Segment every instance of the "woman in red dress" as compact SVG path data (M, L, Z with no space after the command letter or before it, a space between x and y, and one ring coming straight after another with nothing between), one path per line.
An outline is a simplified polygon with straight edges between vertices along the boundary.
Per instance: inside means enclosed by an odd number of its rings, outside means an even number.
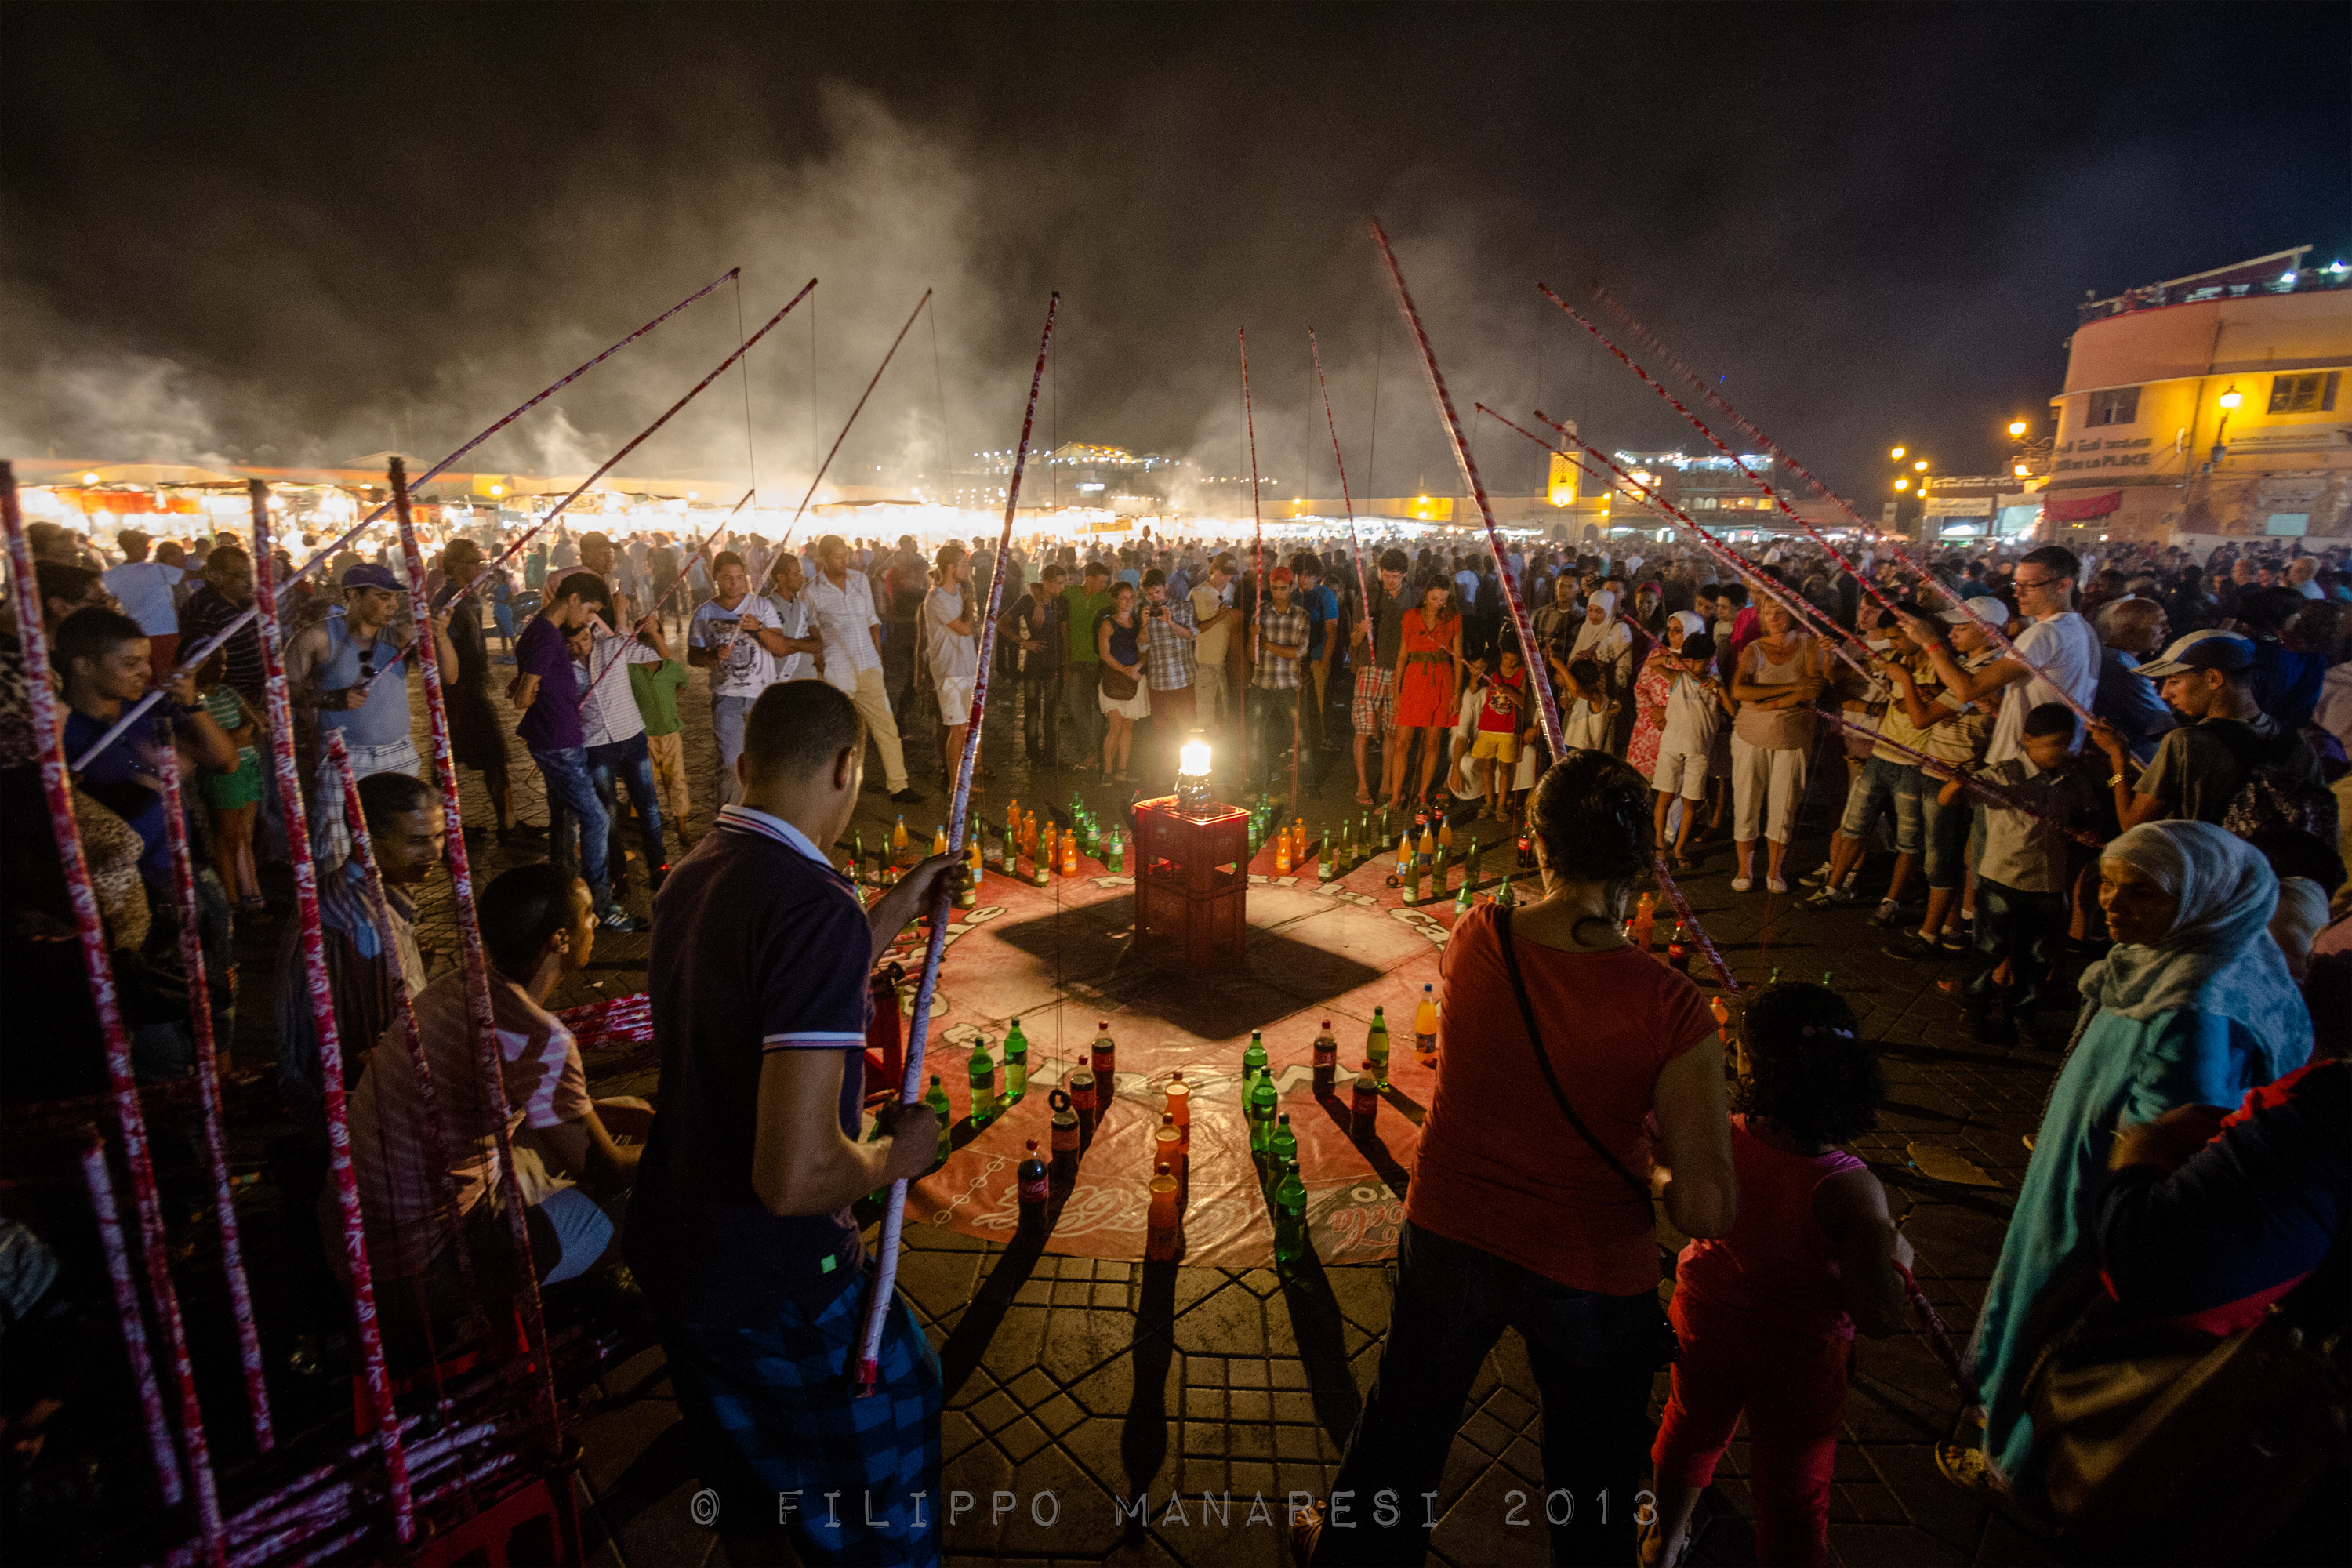
M1412 742L1417 731L1423 745L1415 799L1428 795L1449 733L1457 722L1456 674L1460 663L1462 619L1454 607L1452 585L1441 578L1429 578L1423 584L1421 606L1403 615L1396 680L1396 726L1390 734L1386 768L1391 808L1402 812Z

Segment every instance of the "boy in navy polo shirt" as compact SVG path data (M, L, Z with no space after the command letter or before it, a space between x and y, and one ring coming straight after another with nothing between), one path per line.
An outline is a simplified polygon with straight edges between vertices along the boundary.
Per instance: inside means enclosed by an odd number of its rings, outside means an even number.
M751 705L737 769L741 792L659 892L649 980L654 1034L662 1052L659 1106L637 1173L624 1247L659 1325L676 1389L734 1563L784 1561L785 1540L803 1563L926 1564L939 1561L941 1377L936 1358L903 1300L889 1305L876 1394L856 1398L854 1378L868 1277L854 1200L930 1167L940 1129L923 1105L886 1105L875 1141L858 1142L871 968L877 954L961 863L944 855L923 862L868 911L824 852L846 828L859 795L867 734L853 700L827 681L771 685Z

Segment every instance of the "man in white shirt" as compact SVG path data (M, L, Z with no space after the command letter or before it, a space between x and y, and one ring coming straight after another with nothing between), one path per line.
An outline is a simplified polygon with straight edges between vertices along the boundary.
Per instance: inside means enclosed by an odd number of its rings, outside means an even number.
M102 573L103 585L148 637L152 682L163 685L174 668L178 637L178 615L174 592L186 574L180 568L148 560L151 538L140 530L124 529L117 535L117 545L124 552L125 563Z
M839 535L827 534L817 544L818 573L808 584L805 598L823 647L824 680L852 698L882 759L887 792L899 804L916 804L926 797L908 783L898 730L885 691L880 647L880 618L874 607L872 586L863 575L851 572L848 547Z
M712 727L721 753L718 780L721 805L732 804L739 787L734 763L742 751L745 719L759 694L778 679L779 662L789 650L776 611L765 598L751 594L749 572L740 555L728 550L714 560L716 595L697 609L688 626L688 665L711 670Z
M772 569L767 602L775 612L788 651L781 661L774 679L783 681L816 677L822 661L823 644L811 622L805 590L807 581L800 557L788 552L780 554Z
M625 637L606 631L602 621L591 616L568 639L580 688L583 738L590 779L604 806L609 836L607 860L615 897L628 885L618 790L625 784L639 818L645 863L652 889L657 892L668 868L661 811L643 716L625 664L661 664L669 653L654 617L648 616L636 637ZM551 858L564 865L565 836L558 829L551 829ZM560 805L551 797L551 819L554 820Z
M2005 656L1972 672L1963 667L1942 639L1940 626L1922 617L1905 616L1906 630L1927 653L1939 679L1958 702L1976 701L2000 690L2001 705L1985 760L1995 763L2023 755L2023 722L2032 707L2070 698L2085 710L2095 699L2102 649L2095 631L2072 606L2081 565L2073 552L2054 544L2039 548L2023 556L2011 581L2021 612L2032 622L2015 641L2019 656ZM2078 718L2071 749L2078 751L2085 736ZM1952 611L1940 618L1954 625L1966 616L1966 611Z
M1233 704L1228 681L1229 644L1239 616L1233 605L1234 561L1230 554L1219 553L1213 560L1206 577L1189 591L1196 632L1194 646L1195 662L1196 722L1212 731L1223 725Z

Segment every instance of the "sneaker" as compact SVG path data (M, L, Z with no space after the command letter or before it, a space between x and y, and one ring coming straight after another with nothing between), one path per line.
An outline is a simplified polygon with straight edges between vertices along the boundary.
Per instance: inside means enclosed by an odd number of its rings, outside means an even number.
M644 924L630 914L617 902L608 902L601 913L599 922L604 929L623 933L637 931L643 929Z
M1948 927L1938 935L1937 944L1944 951L1951 952L1966 952L1970 945L1970 939L1968 933L1958 927Z
M1769 891L1777 894L1786 894L1790 891L1790 884L1781 878L1775 877L1768 879L1767 887Z
M1922 939L1916 931L1905 932L1897 941L1882 947L1881 952L1890 957L1906 962L1921 962L1937 957L1939 952L1936 944Z
M920 803L927 798L925 793L909 785L889 794L888 798L897 803L909 805Z
M1801 901L1799 908L1817 910L1853 904L1855 900L1855 894L1843 887L1825 887ZM1787 884L1776 879L1774 891L1786 891Z
M1810 887L1817 887L1827 883L1830 871L1829 864L1825 862L1800 879L1801 884Z
M1734 879L1729 885L1732 891L1736 893L1744 893L1749 890L1753 885L1751 877L1743 875Z
M1872 924L1883 929L1895 929L1903 918L1902 905L1896 900L1890 898L1881 901L1875 912L1871 918Z

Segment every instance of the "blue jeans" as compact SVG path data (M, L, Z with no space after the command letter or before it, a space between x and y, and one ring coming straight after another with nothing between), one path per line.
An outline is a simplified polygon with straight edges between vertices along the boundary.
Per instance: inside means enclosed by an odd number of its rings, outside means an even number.
M1925 848L1925 879L1929 889L1958 889L1962 884L1968 865L1966 854L1972 817L1970 804L1965 794L1948 807L1938 803L1943 781L1914 770L1918 774Z
M1507 1326L1524 1336L1543 1411L1543 1494L1528 1497L1519 1515L1530 1523L1549 1519L1550 1560L1556 1563L1624 1563L1634 1553L1636 1493L1648 1452L1647 1407L1662 1312L1653 1291L1617 1298L1580 1290L1407 1222L1402 1228L1390 1323L1377 1373L1328 1499L1328 1521L1314 1557L1315 1568L1337 1564L1421 1563L1427 1552L1434 1500L1473 1381Z
M622 820L618 809L618 786L625 784L641 822L641 839L648 871L667 867L663 821L654 781L650 752L643 731L628 739L586 749L590 774L611 823L610 864L619 865L625 857L619 842Z
M1920 776L1917 767L1874 756L1865 760L1864 770L1850 791L1840 830L1848 838L1860 839L1869 833L1881 808L1889 809L1895 820L1896 853L1916 855L1921 848Z
M579 829L578 863L597 907L602 908L609 900L608 841L611 825L592 777L583 747L547 750L534 746L527 748L543 775L550 811L550 857L558 867L572 864L567 829L575 821Z
M747 716L755 699L720 696L712 698L711 725L719 751L718 795L720 805L737 802L741 787L736 774L736 763L743 748Z

